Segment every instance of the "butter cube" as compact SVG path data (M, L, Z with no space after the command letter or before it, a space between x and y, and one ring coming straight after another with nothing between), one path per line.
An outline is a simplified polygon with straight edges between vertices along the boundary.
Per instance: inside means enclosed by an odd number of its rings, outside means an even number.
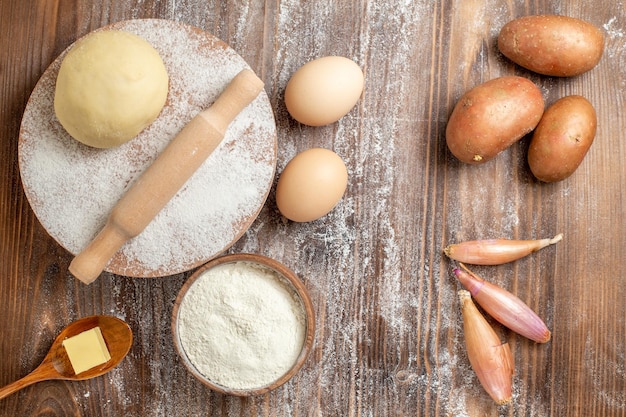
M77 335L64 340L62 344L66 351L75 374L79 374L92 368L107 362L111 357L99 327L96 327L83 332Z

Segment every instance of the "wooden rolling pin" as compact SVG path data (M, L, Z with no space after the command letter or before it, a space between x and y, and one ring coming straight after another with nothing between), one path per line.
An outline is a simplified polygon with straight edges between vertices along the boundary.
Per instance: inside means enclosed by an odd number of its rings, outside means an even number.
M226 129L234 118L262 91L264 84L251 70L245 69L236 75L223 92L211 106L194 117L177 135L123 196L112 210L104 227L89 245L71 261L69 268L70 273L86 284L93 282L101 273L112 257L126 241L140 234L151 221L202 164L223 139Z

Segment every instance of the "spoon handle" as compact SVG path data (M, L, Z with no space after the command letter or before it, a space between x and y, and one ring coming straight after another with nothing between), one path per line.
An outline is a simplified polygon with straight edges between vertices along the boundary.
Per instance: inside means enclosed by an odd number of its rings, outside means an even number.
M29 374L20 379L13 382L1 388L0 389L0 400L28 386L41 381L51 379L56 379L54 369L48 362L44 362Z

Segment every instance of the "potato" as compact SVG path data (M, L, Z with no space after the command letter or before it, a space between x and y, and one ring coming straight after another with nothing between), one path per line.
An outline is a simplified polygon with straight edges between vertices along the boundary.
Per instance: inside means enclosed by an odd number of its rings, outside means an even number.
M509 22L500 31L497 42L498 47L502 54L520 66L540 74L563 77L579 75L593 68L599 61L602 55L604 47L604 35L598 28L587 22L571 17L555 15L537 15L519 18Z
M502 151L534 129L541 118L544 108L544 101L540 90L533 82L525 78L516 76L505 76L488 81L471 89L462 96L455 106L449 119L446 129L446 142L451 153L461 161L472 164L479 164L489 161Z
M562 180L570 176L579 166L589 149L595 137L597 122L595 109L588 100L581 96L573 95L560 98L546 110L534 133L529 146L528 155L528 161L531 171L536 178L545 182L554 182Z

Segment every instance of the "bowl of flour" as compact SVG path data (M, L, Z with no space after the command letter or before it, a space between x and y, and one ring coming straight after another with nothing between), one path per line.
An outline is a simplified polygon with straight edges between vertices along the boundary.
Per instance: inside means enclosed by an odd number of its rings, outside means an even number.
M254 254L233 254L214 259L197 270L181 288L174 305L172 317L172 330L175 346L185 366L196 378L215 391L231 395L246 396L263 394L282 385L295 375L304 363L313 345L315 330L314 312L310 298L303 283L289 268L270 258Z

